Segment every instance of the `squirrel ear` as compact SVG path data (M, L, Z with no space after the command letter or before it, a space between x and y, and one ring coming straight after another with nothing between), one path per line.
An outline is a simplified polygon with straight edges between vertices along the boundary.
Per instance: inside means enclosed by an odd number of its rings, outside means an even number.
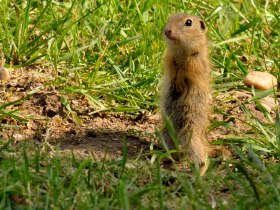
M200 26L202 30L205 30L206 28L204 21L200 20Z

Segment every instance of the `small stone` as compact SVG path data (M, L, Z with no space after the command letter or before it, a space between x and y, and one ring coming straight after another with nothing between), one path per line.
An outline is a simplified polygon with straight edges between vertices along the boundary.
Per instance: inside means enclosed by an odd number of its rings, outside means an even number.
M277 100L275 102L275 98L270 96L266 96L268 97L265 97L261 99L260 98L260 103L264 106L269 113L272 113L270 112L274 111L274 109L276 105L278 106L279 104Z
M13 137L15 141L18 141L23 140L24 137L20 134L16 133L12 135L14 136Z
M249 73L248 73L244 79L244 84L249 87L254 86L254 88L262 90L266 90L271 88L273 87L277 87L277 81L276 77L271 74L266 72L253 71Z
M10 77L8 69L4 68L0 68L0 80L5 80L5 81L9 80Z

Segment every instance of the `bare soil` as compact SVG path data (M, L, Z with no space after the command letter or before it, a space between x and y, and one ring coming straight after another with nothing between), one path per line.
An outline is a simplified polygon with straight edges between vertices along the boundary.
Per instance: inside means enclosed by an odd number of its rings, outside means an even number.
M55 77L50 73L48 69L33 66L28 68L16 70L11 70L11 79L7 82L1 82L0 87L0 105L19 100L19 102L6 108L7 111L18 110L16 115L20 117L18 121L13 118L6 117L0 121L0 137L4 139L14 140L15 142L30 139L40 142L49 142L55 145L59 144L62 149L66 151L72 151L79 155L83 156L92 155L96 158L118 158L122 156L124 142L126 142L129 156L136 156L142 152L149 152L152 146L155 149L160 149L160 145L156 133L161 127L159 113L139 112L138 116L125 114L118 114L107 112L103 113L91 114L94 110L83 96L77 95L64 95L63 91L58 91L51 83ZM245 103L249 100L251 96L248 91L233 90L225 92L220 92L217 94L213 93L213 105L216 109L223 110L223 113L214 112L210 117L212 124L209 129L208 137L209 141L213 141L242 133L250 132L251 127L246 124L249 119L240 108L239 103ZM260 121L267 122L267 118L257 109L254 103L249 103L245 105ZM68 99L71 108L81 121L81 124L77 123L61 102L63 98ZM230 155L230 152L222 147L213 147L212 156L222 155ZM212 122L227 122L229 126L216 125ZM20 100L25 96L25 100Z

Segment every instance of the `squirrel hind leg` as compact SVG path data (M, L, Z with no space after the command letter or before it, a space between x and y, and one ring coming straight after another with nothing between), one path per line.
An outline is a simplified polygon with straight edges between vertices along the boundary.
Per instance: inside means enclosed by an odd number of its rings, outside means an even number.
M209 150L208 146L203 138L198 138L192 137L192 139L189 145L188 152L190 159L196 164L200 167L200 174L202 177L206 171L208 167L208 150Z

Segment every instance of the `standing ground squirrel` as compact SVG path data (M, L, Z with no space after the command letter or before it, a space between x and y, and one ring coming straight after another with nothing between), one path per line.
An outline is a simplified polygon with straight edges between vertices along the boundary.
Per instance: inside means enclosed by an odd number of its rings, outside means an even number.
M208 151L209 147L206 138L206 132L208 124L208 118L210 103L210 63L208 57L208 44L206 34L206 27L204 22L199 18L195 16L184 14L175 14L170 16L164 30L164 34L167 42L167 49L164 58L164 65L165 69L164 76L162 83L162 111L163 119L169 118L172 123L175 132L178 138L178 146L174 141L169 132L167 127L163 128L163 136L168 149L179 149L186 150L188 155L192 161L204 168L207 161Z

